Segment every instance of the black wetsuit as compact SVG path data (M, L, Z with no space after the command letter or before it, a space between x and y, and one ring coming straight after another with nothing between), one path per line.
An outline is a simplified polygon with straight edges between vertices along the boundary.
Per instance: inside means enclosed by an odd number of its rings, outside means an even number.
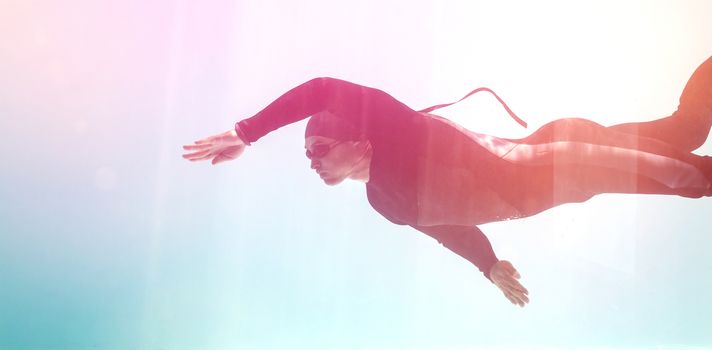
M317 78L292 89L254 116L236 123L236 131L249 143L280 127L317 114L326 114L335 118L345 118L361 131L374 147L367 186L368 199L373 208L393 223L410 226L433 237L451 250L473 263L489 278L489 270L497 260L488 240L475 225L530 216L563 203L582 202L599 193L640 193L671 194L689 197L710 196L711 190L709 158L695 155L661 140L632 133L630 129L639 126L631 124L607 128L585 119L562 119L547 124L528 137L519 140L505 139L471 132L445 119L426 113L416 112L382 91L331 78ZM707 110L707 132L712 121L712 111Z

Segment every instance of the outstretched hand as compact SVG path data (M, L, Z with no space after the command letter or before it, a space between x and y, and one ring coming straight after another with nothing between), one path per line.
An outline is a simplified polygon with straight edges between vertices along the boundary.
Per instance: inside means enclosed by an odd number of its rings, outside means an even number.
M509 261L500 260L490 269L490 278L495 285L502 291L509 301L516 305L523 307L529 302L528 294L528 290L521 285L517 280L521 277L518 272Z
M183 145L183 149L188 152L183 154L183 158L192 161L198 161L207 160L212 158L212 165L218 164L218 163L235 159L241 155L246 146L244 142L239 137L234 129L196 141L191 145Z

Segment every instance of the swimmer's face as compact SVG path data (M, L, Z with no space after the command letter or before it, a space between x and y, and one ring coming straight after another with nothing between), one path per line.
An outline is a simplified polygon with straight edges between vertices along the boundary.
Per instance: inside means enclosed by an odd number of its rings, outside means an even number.
M352 174L356 165L363 157L364 153L364 149L361 142L355 141L339 141L327 137L317 136L310 136L305 139L305 145L307 157L311 160L311 168L315 170L324 182L328 185L336 185L342 182Z

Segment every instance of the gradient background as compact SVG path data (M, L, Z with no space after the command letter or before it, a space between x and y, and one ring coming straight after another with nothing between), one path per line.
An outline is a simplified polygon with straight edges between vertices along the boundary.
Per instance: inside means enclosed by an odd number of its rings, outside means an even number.
M689 74L712 53L712 2L706 0L612 1L340 1L316 0L288 1L54 1L0 0L0 341L3 349L712 349L711 200L656 196L601 195L586 203L562 206L531 218L483 226L500 258L511 260L520 271L533 301L523 309L512 306L472 265L417 231L392 225L370 208L361 183L324 187L303 156L303 122L288 126L256 142L239 160L214 166L182 160L181 144L230 129L235 121L251 116L284 91L315 76L331 76L382 89L416 109L454 100L480 85L493 87L530 126L527 131L512 121L490 95L482 94L439 113L475 131L519 138L552 119L582 116L606 124L653 119L671 114ZM711 141L696 153L712 154Z

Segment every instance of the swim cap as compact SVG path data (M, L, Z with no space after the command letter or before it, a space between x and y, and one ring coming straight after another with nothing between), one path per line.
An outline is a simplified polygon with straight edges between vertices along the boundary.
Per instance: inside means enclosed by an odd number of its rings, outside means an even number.
M330 138L341 141L358 141L363 139L363 134L357 127L347 120L343 118L340 118L326 112L322 112L311 117L307 124L305 132L305 138L311 136L321 136Z

